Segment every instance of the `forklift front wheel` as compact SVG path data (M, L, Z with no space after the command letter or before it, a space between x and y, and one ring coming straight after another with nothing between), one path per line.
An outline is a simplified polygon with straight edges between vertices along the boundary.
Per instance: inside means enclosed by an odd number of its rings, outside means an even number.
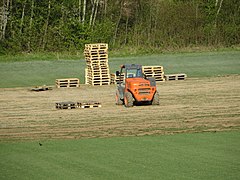
M133 105L133 98L131 93L130 92L126 92L124 95L124 103L125 107L132 107Z

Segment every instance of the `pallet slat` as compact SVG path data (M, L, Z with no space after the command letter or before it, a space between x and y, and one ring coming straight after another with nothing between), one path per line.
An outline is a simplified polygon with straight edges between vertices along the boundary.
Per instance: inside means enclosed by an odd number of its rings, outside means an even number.
M92 60L97 59L101 60L102 59L107 59L108 58L108 54L86 54L85 57L91 59Z
M90 85L96 86L109 85L110 85L110 81L106 81L102 80L98 81L97 80L93 81L90 81Z

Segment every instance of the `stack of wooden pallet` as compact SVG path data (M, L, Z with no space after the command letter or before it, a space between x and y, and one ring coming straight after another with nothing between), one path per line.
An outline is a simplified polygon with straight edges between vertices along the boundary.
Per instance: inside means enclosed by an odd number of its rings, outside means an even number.
M76 87L80 87L80 82L78 78L69 78L67 79L56 79L55 84L56 82L56 87L58 88L62 88L66 87L64 88Z
M85 83L88 84L95 86L96 85L109 85L110 83L110 77L108 61L108 44L100 43L96 44L86 44L85 47L84 53L87 66L86 70L85 71Z
M186 74L182 73L180 74L171 74L165 75L165 77L166 81L177 80L185 80L187 76Z
M143 72L146 76L147 77L154 77L156 81L165 81L164 76L163 66L142 66L142 70Z

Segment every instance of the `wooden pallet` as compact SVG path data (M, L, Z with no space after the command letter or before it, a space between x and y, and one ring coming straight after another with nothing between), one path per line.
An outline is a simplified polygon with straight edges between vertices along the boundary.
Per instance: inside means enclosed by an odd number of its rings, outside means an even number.
M93 74L89 74L87 75L89 80L96 79L96 78L99 79L99 78L103 79L110 80L110 75L108 74L99 74L91 75Z
M110 75L106 73L107 74L103 74L99 73L101 74L96 74L92 75L92 74L89 75L89 79L101 78L110 79Z
M103 81L109 82L110 80L110 78L109 77L99 76L93 76L95 77L90 77L88 78L90 82Z
M163 77L154 77L155 79L155 81L165 81L165 78Z
M107 63L103 63L93 64L88 64L87 62L87 66L89 70L100 70L98 69L102 70L100 69L105 69L109 70L109 67Z
M161 66L143 66L142 69L143 73L146 74L163 74L164 72L163 71L163 67Z
M154 77L155 81L165 81L164 75L163 74L159 75L160 74L156 75L152 74L153 75L146 75L147 78L152 77Z
M147 77L154 77L156 81L165 81L164 76L163 66L142 66L142 70L143 72L146 76Z
M97 85L109 85L110 83L110 77L109 70L92 71L87 68L85 68L85 84L94 85L92 86Z
M90 58L85 58L86 62L88 65L92 65L97 64L97 65L102 64L108 64L108 59L107 58L105 59L106 58L94 60Z
M91 108L102 107L101 103L92 101L88 101L90 102L78 102L77 105L78 108Z
M100 73L100 75L103 74L109 74L109 69L89 69L88 67L88 75L93 75L91 76L95 75L99 75Z
M108 57L94 57L88 58L90 57L86 57L84 58L90 61L95 61L104 60L108 60Z
M77 103L69 101L67 102L60 102L56 103L56 108L59 109L73 109L77 108Z
M85 56L85 59L87 63L92 63L97 62L95 63L100 62L104 62L108 63L108 58L90 58Z
M89 81L92 83L100 83L98 82L106 83L110 83L110 78L102 79L91 79L91 78L90 76Z
M89 84L93 86L97 86L110 85L110 80L91 80L93 81L89 80Z
M165 72L163 70L159 70L151 71L147 70L145 71L141 71L145 74L161 74Z
M67 79L56 79L56 87L59 88L65 88L76 87L80 87L80 82L78 78L69 78Z
M160 76L164 76L164 72L160 73L150 72L152 73L145 73L144 71L144 73L148 78L148 76L151 77Z
M99 74L101 75L93 75L95 76L91 75L87 75L87 77L88 81L97 80L106 80L110 81L110 75L109 74L103 75Z
M95 62L86 62L87 67L94 69L98 68L102 69L105 68L109 69L109 66L107 61L97 61L99 62L93 61Z
M88 76L102 75L109 75L109 70L106 70L102 69L104 70L88 70Z
M164 78L164 74L163 73L161 74L157 74L153 73L151 74L144 74L148 77L160 77Z
M108 64L96 65L90 64L92 65L87 64L88 69L92 71L108 70L109 70L109 68Z
M89 70L88 68L88 74L87 74L89 77L94 76L105 75L109 76L110 79L109 71L108 68L106 71L105 69L101 70Z
M145 71L153 71L151 72L156 71L163 71L163 66L142 66L142 70Z
M92 60L99 59L99 60L104 59L108 59L108 54L87 54L86 53L85 58L88 58Z
M104 43L97 43L95 44L85 44L85 50L107 50L108 48L108 44Z
M101 50L97 49L92 49L88 50L90 49L85 49L84 52L85 57L86 56L91 55L106 54L108 54L108 50L106 49L99 49Z
M171 74L165 75L165 79L166 81L177 80L185 80L187 76L187 75L183 73L181 74Z

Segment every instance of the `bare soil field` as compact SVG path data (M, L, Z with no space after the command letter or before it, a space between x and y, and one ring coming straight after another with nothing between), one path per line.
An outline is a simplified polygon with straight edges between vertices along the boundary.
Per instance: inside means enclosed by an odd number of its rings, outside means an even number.
M128 136L136 136L162 134L180 133L185 132L194 132L240 130L240 75L232 75L232 76L192 79L188 79L185 81L171 81L158 83L158 90L160 94L160 106L154 106L147 105L130 108L115 105L115 85L107 86L91 86L83 85L79 88L63 88L40 92L36 92L30 91L26 88L0 88L0 141L30 140L59 139L73 139L99 137ZM101 102L102 108L70 109L59 110L55 108L55 103L67 101L91 101L93 100Z

